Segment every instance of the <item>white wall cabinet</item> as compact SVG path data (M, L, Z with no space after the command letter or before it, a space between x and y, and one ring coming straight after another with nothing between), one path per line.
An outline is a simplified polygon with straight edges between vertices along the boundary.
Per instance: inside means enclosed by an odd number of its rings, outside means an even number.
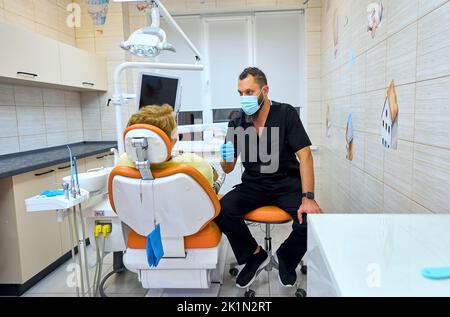
M103 90L107 90L108 86L107 83L107 75L106 64L103 57L97 56L63 43L59 43L61 63L61 80L63 85L88 89Z
M3 43L0 52L0 76L8 78L53 84L60 84L61 73L59 59L59 53L58 42L52 39L5 24L0 24L0 41Z
M3 81L15 83L23 82L27 84L60 86L64 88L70 87L80 90L104 91L108 90L107 77L106 59L52 39L8 24L0 23L0 40L3 44L0 53L0 77Z

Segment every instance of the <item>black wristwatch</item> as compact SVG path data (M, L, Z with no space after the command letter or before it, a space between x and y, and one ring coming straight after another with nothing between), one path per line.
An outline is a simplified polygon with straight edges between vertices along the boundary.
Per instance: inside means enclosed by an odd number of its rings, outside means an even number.
M306 196L307 199L314 200L315 196L316 195L312 192L306 192L308 193L303 193L302 196L302 198L305 198Z

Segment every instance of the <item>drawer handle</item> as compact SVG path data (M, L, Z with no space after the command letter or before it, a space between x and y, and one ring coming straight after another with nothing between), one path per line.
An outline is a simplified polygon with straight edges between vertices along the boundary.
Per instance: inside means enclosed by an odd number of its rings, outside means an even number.
M69 165L62 167L58 167L58 170L63 170L71 167L69 166L71 165Z
M50 170L46 172L34 174L36 176L41 176L52 173L53 172L54 172L53 168L52 170Z
M99 160L104 158L108 155L106 155L102 156L96 157L97 160Z
M83 82L82 85L85 86L91 86L91 87L95 86L95 84L90 82Z
M38 77L38 74L31 73L27 72L17 72L17 75L24 75L31 76L35 78L36 77Z

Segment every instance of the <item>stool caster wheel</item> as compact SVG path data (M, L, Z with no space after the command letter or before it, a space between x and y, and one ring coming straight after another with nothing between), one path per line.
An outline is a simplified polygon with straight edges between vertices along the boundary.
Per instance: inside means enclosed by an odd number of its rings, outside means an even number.
M307 266L305 265L304 264L301 268L301 273L305 275L307 275Z
M232 268L229 270L229 274L234 277L236 277L238 275L239 271L237 268Z
M255 297L256 294L255 291L251 290L247 290L249 291L246 291L244 296L247 298L251 298Z
M303 289L297 289L296 293L295 291L295 296L301 298L305 298L307 295L306 291Z

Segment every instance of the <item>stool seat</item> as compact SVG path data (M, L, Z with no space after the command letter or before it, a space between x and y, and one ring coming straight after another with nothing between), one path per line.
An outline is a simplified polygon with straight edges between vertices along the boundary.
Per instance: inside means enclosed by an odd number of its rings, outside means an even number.
M260 223L277 224L281 224L289 222L292 220L291 216L286 212L278 207L274 206L265 206L267 207L262 207L254 210L245 215L244 219L248 221Z

